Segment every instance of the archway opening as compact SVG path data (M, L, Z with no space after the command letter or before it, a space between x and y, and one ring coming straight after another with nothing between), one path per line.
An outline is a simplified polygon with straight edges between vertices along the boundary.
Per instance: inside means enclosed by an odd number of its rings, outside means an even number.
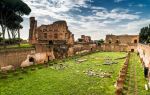
M131 52L134 52L134 49L131 49Z
M29 62L35 62L34 58L32 57L30 57L29 60Z

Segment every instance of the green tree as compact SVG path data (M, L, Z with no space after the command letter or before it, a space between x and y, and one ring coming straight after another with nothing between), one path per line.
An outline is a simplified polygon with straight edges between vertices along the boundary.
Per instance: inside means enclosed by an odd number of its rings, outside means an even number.
M145 44L150 43L150 25L146 27L144 27L142 28L139 34L139 41L140 43L144 43Z
M5 33L7 28L11 30L17 29L19 30L21 25L20 24L23 20L24 19L20 16L26 15L30 15L28 14L32 11L31 10L27 4L26 4L21 0L0 0L0 25L2 30L2 34L4 42L4 47L5 45ZM20 35L20 32L18 32L18 35ZM10 33L8 33L9 35L10 38ZM17 26L19 27L16 27Z
M105 40L101 39L97 41L98 45L101 45L105 42L103 41Z
M19 31L22 27L23 29L22 25L19 24L24 20L19 16L13 16L12 15L11 20L9 23L5 23L7 24L7 31L9 39L12 40L10 39L15 39L18 34L18 39L20 39L20 32ZM21 44L19 43L18 43L19 45Z

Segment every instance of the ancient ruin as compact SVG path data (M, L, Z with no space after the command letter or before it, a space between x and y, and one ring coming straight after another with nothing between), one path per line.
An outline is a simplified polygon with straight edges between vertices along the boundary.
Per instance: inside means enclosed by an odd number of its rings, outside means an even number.
M150 0L0 0L0 73L0 95L150 95L150 23L149 8ZM144 24L148 25L140 29ZM28 17L30 16L36 16L34 17Z
M37 20L36 22L35 17L31 17L30 19L30 23L29 38L29 42L32 44L38 44L42 43L42 44L46 43L45 44L53 45L58 44L64 44L73 45L74 43L74 36L68 29L68 27L66 21L57 21L52 24L46 25L42 25L38 27L37 26Z
M70 48L72 48L74 44L74 35L69 31L66 21L57 21L52 24L46 25L37 26L37 20L36 22L35 17L31 17L30 20L29 38L29 43L35 45L36 51L37 52L51 52L53 51L56 58L64 57L69 56L71 56L73 52Z
M137 51L137 46L139 42L139 36L137 35L106 35L105 42L105 43L106 44L102 45L102 49L105 51L133 51L131 52Z
M92 41L90 36L81 35L81 38L78 38L78 42L81 43L91 43Z

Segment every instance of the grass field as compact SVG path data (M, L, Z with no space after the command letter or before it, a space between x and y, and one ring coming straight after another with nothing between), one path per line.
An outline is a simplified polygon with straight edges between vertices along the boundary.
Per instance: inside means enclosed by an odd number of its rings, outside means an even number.
M115 90L114 83L115 83L118 76L120 70L125 60L123 59L119 60L119 64L107 65L101 65L103 64L105 60L104 59L108 57L115 59L116 58L122 57L126 55L126 53L122 53L118 52L117 53L111 52L99 52L101 53L96 53L88 55L79 58L73 57L75 58L69 58L62 61L55 61L55 63L56 64L47 68L42 66L37 66L35 71L30 68L26 69L27 73L21 73L21 71L17 71L13 73L8 74L8 78L6 79L0 79L1 95L114 95ZM111 78L103 78L95 76L89 76L88 74L84 73L89 70L89 69L94 71L95 72L111 72ZM59 69L56 65L61 64L66 68L62 69ZM80 59L87 59L86 61L79 63L75 61Z
M18 45L12 45L6 46L6 49L14 49L25 48L29 48L34 47L32 45L28 44L20 44L20 46ZM0 50L1 48L3 51L4 47L2 46L0 46Z
M126 79L124 86L125 87L123 91L124 93L124 95L150 95L150 91L145 90L145 87L144 86L147 82L144 77L144 74L143 67L140 61L139 56L136 55L136 53L132 53L130 57L129 66Z

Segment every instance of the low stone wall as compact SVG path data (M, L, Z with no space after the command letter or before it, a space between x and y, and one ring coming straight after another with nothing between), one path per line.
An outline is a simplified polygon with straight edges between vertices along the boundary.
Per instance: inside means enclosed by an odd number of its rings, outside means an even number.
M55 58L53 51L47 51L47 52L33 53L32 53L28 55L27 56L26 60L23 61L20 66L21 67L23 68L26 67L36 64L44 64L51 60L54 60Z
M122 48L124 47L121 48L120 46L112 44L103 44L102 46L102 50L105 51L124 51L120 49L124 49L125 48L126 50L126 47Z
M72 47L70 47L67 52L67 56L69 57L74 56L75 52L74 53L74 48Z
M144 63L145 67L149 67L150 69L150 45L138 44L138 51L141 61Z
M80 51L76 51L74 50L78 48L79 47L71 47L73 46L67 47L67 49L65 50L58 46L57 48L57 46L53 47L55 46L47 48L45 45L43 45L40 47L36 46L36 52L28 55L27 56L26 60L25 60L21 63L21 67L25 67L30 66L34 64L43 64L49 61L50 60L59 59L69 57L80 54L81 55L89 54L90 53L96 51L96 46L92 44L93 45L89 44L91 45L78 45L82 47L82 49L79 48L79 50ZM30 59L32 59L35 61L30 61Z
M59 51L58 52L55 51L56 47L50 47L50 48L44 45L36 45L36 49L32 48L24 48L14 49L0 50L0 67L4 67L9 65L13 65L15 67L20 67L20 66L23 62L26 65L30 65L29 59L30 57L34 58L34 60L38 62L37 60L39 60L43 62L44 64L43 60L45 61L46 60L52 60L56 58L56 60L57 58L58 60L60 55L62 58L63 56L67 57L74 56L76 54L80 54L88 52L92 52L97 50L97 48L96 44L78 44L73 46L72 46L67 49L67 51L62 51L61 49L59 50L59 46L58 49ZM58 57L57 55L58 55L59 55ZM41 59L42 57L43 59ZM39 56L36 56L37 55Z
M16 67L20 66L21 63L26 59L28 54L32 54L30 53L35 51L35 49L33 48L21 48L19 49L12 49L0 50L0 67L3 67L8 65L12 65Z
M125 62L119 74L119 76L116 83L116 88L115 95L122 95L122 92L125 80L127 73L129 61L130 55L130 54L129 52L126 58Z
M96 51L97 49L97 45L95 44L78 44L74 45L73 49L74 47L74 51L75 53L78 52L85 50L92 51Z
M106 44L101 45L102 51L106 51L117 52L122 52L133 51L131 50L136 51L137 51L137 45L135 44L128 45L118 44L108 44L104 43Z

